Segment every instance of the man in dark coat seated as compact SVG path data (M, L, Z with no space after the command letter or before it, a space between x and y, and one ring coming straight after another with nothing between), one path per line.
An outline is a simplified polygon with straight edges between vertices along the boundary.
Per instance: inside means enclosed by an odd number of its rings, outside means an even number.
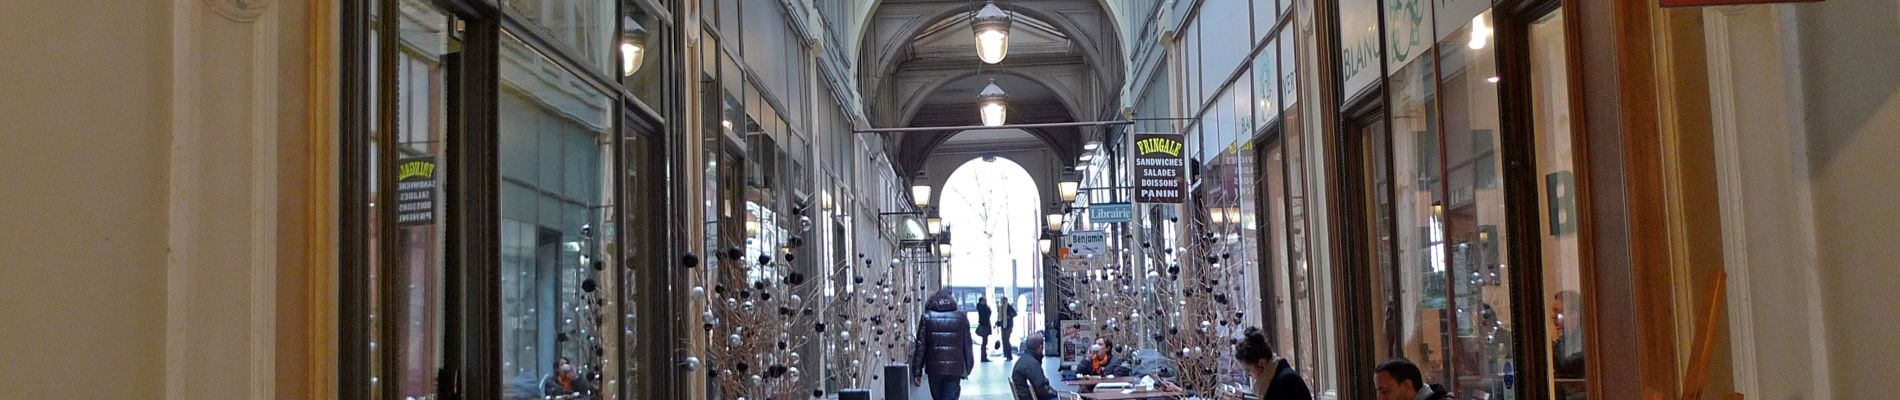
M1044 352L1044 340L1041 332L1035 332L1026 338L1021 347L1022 357L1018 358L1012 369L1009 380L1014 400L1045 400L1056 399L1058 395L1051 385L1044 372L1042 365L1042 360Z

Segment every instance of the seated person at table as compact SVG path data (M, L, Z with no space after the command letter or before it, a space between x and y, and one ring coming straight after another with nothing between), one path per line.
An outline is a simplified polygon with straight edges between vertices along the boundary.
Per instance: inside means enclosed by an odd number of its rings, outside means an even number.
M1083 375L1108 376L1124 376L1129 375L1129 370L1120 359L1115 358L1112 341L1105 339L1098 339L1097 343L1090 348L1086 359L1077 366L1077 373Z
M1235 346L1234 358L1241 363L1249 376L1254 380L1254 395L1263 400L1312 400L1313 396L1305 382L1290 364L1276 354L1269 344L1263 331L1256 327L1250 327L1245 330L1242 338Z
M1009 378L1010 385L1014 400L1046 400L1055 399L1059 396L1052 387L1043 372L1042 361L1044 346L1044 340L1040 331L1027 336L1019 350L1023 352L1022 357L1017 359Z

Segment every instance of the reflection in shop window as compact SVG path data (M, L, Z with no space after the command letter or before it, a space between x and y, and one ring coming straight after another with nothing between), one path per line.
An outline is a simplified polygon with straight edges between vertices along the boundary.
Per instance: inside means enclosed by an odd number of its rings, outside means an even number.
M502 0L507 9L513 13L532 23L532 28L564 47L563 51L576 57L598 72L619 71L620 59L614 53L617 47L616 38L613 32L615 3L610 0Z
M634 0L625 0L615 52L618 59L617 77L622 85L644 104L655 110L661 110L665 100L662 95L665 89L664 80L667 51L665 45L671 31L667 25Z
M1509 272L1504 263L1510 226L1505 217L1505 190L1501 183L1502 159L1499 154L1500 123L1496 65L1490 11L1483 11L1438 45L1442 110L1447 195L1442 232L1449 269L1448 280L1454 322L1452 369L1456 394L1463 398L1513 399L1516 393L1508 386L1516 358L1512 332L1516 329L1509 312L1513 308Z
M1529 29L1531 93L1539 205L1543 208L1538 214L1541 228L1538 232L1545 292L1543 310L1547 310L1546 327L1553 392L1558 400L1578 400L1587 398L1587 376L1585 366L1585 321L1579 229L1580 217L1577 202L1581 194L1577 193L1570 107L1563 12L1558 10L1536 20Z
M613 243L604 236L612 222L611 175L611 101L511 35L503 35L500 54L500 202L502 350L503 397L509 399L540 398L546 396L596 396L615 384L615 354L614 328L605 317L619 314L618 302L613 302L618 270L605 247Z

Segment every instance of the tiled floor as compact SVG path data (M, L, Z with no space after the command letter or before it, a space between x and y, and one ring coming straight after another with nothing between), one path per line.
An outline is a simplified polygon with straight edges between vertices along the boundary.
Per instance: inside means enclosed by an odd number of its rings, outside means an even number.
M1008 380L1009 374L1014 361L1006 361L997 355L988 363L981 362L980 358L969 379L962 382L960 400L1010 400L1011 396ZM1057 391L1073 390L1060 382L1055 372L1060 362L1054 357L1044 357L1043 368L1046 374L1051 377L1052 384ZM911 400L932 400L926 387L912 387Z

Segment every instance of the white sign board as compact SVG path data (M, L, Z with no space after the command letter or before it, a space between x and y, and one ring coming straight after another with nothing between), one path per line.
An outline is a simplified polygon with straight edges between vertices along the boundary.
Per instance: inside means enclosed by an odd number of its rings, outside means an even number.
M1070 255L1076 257L1085 257L1103 254L1106 249L1106 236L1105 232L1097 230L1079 231L1071 232L1067 237L1069 252Z
M1380 5L1380 0L1341 0L1338 4L1340 19L1341 46L1339 50L1341 63L1341 73L1345 77L1342 95L1349 96L1357 94L1380 78L1380 63L1383 58L1379 40L1378 9Z

